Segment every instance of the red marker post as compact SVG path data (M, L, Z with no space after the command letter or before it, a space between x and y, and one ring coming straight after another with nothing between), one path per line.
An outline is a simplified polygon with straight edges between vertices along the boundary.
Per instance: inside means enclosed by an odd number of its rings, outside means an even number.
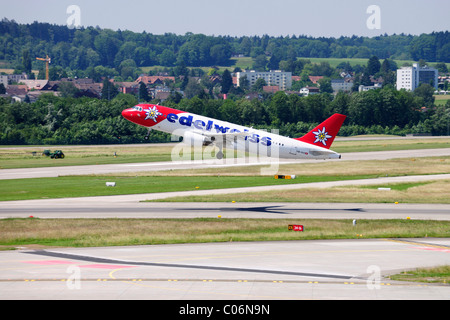
M289 225L288 228L288 230L295 231L302 231L300 232L304 231L304 229L303 225Z

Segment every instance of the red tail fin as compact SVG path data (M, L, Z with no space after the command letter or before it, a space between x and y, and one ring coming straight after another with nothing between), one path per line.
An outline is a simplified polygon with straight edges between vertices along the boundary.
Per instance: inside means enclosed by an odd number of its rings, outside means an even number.
M329 149L340 129L347 116L339 114L334 114L329 118L312 130L302 137L295 139L304 142L322 147Z

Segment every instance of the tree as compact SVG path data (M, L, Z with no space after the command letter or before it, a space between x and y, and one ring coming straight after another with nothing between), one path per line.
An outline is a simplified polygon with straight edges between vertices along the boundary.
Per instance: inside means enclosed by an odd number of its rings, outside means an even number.
M114 98L118 95L119 92L116 86L107 78L105 78L103 82L102 95L102 99L110 100Z
M266 81L262 78L258 78L252 88L253 91L260 92L262 91L263 87L267 85Z
M222 76L222 83L221 81L222 87L221 92L225 94L228 93L233 85L233 81L230 72L227 70L229 69L225 69Z
M380 61L379 61L378 57L374 56L372 56L369 60L367 65L367 69L368 75L372 76L379 72L381 67Z
M25 73L30 74L32 70L31 60L30 56L30 52L27 48L26 50L23 50L22 57L22 59L23 69Z
M246 75L242 76L244 77L240 77L239 82L239 86L243 91L244 89L244 91L249 89L249 85L250 83Z
M164 49L164 51L158 56L160 65L165 66L173 66L176 61L176 57L173 51L174 50Z
M60 92L62 97L77 97L77 96L80 92L80 90L76 88L74 84L73 83L68 81L63 81L65 82L61 82L58 87L58 91Z
M369 86L372 85L372 84L369 73L370 72L366 71L362 74L361 79L361 84L365 86Z
M390 65L395 63L393 62L392 62L387 59L385 59L382 64L381 67L380 71L382 74L383 80L384 80L383 84L385 85L389 84L394 85L396 81L396 77L395 72L391 69L393 69L393 66Z
M281 91L277 91L272 98L269 105L269 109L272 119L272 123L276 123L277 118L282 123L290 123L292 116L291 110L289 105L289 101L288 97L285 92Z
M427 106L431 106L434 102L435 99L433 95L435 90L434 87L429 84L425 83L421 83L419 87L414 90L414 95L423 99L425 105Z
M327 78L323 78L318 81L320 86L320 92L323 93L333 93L333 90L331 84L331 80Z
M145 102L149 102L151 100L149 96L147 87L144 82L140 82L139 91L139 102L143 101Z
M204 91L202 87L200 85L194 78L190 78L188 81L188 83L184 91L186 98L190 99L198 95L198 96L202 94Z
M267 60L265 55L258 55L254 60L253 66L252 68L257 71L264 71L266 70Z

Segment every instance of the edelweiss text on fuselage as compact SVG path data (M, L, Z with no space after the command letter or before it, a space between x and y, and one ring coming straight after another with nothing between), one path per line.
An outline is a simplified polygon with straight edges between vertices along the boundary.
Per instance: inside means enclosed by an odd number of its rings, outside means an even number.
M176 123L177 121L181 125L189 127L193 127L200 130L204 130L210 132L214 129L216 130L216 133L226 134L227 133L237 133L241 132L240 130L233 128L226 127L222 125L214 124L214 121L210 120L206 122L200 119L194 121L194 117L192 115L179 117L177 114L171 113L167 115L167 120L172 123ZM254 143L260 143L265 146L271 146L272 142L270 137L262 137L258 134L251 134L244 139ZM248 132L250 131L244 128L244 132Z

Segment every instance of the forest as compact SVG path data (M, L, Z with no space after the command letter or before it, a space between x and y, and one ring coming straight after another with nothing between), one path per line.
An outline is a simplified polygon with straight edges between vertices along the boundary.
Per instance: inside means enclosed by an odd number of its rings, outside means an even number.
M263 56L271 57L271 66L276 66L281 60L294 60L298 57L335 58L369 58L376 55L379 59L414 60L422 60L434 62L450 62L450 33L446 31L417 36L401 34L397 35L384 35L370 38L357 36L333 38L316 38L300 35L273 37L267 35L234 37L228 36L211 36L189 33L178 35L170 33L159 35L144 32L140 33L119 30L101 29L97 27L74 28L46 23L19 24L13 20L3 19L0 23L0 61L6 62L12 69L21 64L23 52L27 50L32 58L30 67L42 67L42 63L35 61L34 57L50 56L54 65L73 70L83 70L99 66L116 69L120 73L124 60L139 67L160 65L159 66L172 67L181 64L191 67L210 66L228 66L233 55L241 55L255 58Z
M325 93L301 97L297 95L287 95L281 91L262 99L252 99L240 98L223 100L197 96L190 99L169 99L163 105L194 113L260 129L279 129L280 134L292 137L300 137L326 118L336 112L349 115L339 133L340 137L364 134L392 134L396 135L419 134L447 135L449 130L450 108L450 100L445 104L433 108L432 89L425 87L416 92L398 91L393 86L387 86L381 89L349 94L340 92L333 98L332 94ZM134 95L120 93L113 99L57 97L50 94L44 94L36 102L30 103L21 102L11 103L7 98L0 98L0 145L45 144L49 145L143 143L147 130L124 119L121 115L122 110L139 103ZM149 142L171 142L170 135L152 130ZM423 105L431 107L424 113Z

